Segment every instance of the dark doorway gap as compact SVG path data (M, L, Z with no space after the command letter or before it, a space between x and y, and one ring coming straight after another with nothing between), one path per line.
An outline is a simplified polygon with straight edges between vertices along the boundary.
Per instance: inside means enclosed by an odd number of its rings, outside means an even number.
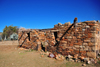
M57 32L54 32L55 40L57 39Z
M27 33L29 40L30 42L30 33L31 32Z
M41 43L41 47L44 52L45 52L45 46L44 48L42 44Z

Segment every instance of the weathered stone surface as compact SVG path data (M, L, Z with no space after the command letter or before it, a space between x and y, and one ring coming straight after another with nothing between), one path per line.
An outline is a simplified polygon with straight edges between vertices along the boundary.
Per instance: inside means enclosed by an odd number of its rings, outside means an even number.
M96 53L94 52L87 52L87 56L92 58L96 58Z

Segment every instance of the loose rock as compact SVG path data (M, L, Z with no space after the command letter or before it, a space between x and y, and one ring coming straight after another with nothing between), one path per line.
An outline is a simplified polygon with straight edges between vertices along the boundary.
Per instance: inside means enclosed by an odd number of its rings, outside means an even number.
M82 66L86 66L86 64L82 64Z

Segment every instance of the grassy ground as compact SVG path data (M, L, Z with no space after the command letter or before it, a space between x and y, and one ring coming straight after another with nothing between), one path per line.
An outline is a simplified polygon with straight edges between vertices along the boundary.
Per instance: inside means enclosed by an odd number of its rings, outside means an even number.
M0 45L0 67L82 67L82 63L70 62L66 60L62 61L59 61L55 59L47 57L45 54L44 57L41 57L40 52L36 51L22 50L21 51L18 47L17 49L17 45ZM88 65L85 67L97 67L93 65L93 64L92 65Z

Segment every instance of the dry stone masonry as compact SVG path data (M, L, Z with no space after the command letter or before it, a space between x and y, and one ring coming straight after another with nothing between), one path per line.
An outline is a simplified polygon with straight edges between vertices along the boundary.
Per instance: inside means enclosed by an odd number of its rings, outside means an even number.
M83 22L77 23L73 26L71 27L67 33L65 33L72 24L70 22L63 24L59 23L55 25L54 24L54 28L48 29L25 29L23 28L19 29L18 38L20 47L29 48L31 49L40 51L42 48L44 51L48 51L51 52L55 54L63 54L61 55L66 56L70 55L77 59L78 58L81 56L81 57L85 57L96 58L97 54L99 53L100 47L100 25L99 21L85 21Z

